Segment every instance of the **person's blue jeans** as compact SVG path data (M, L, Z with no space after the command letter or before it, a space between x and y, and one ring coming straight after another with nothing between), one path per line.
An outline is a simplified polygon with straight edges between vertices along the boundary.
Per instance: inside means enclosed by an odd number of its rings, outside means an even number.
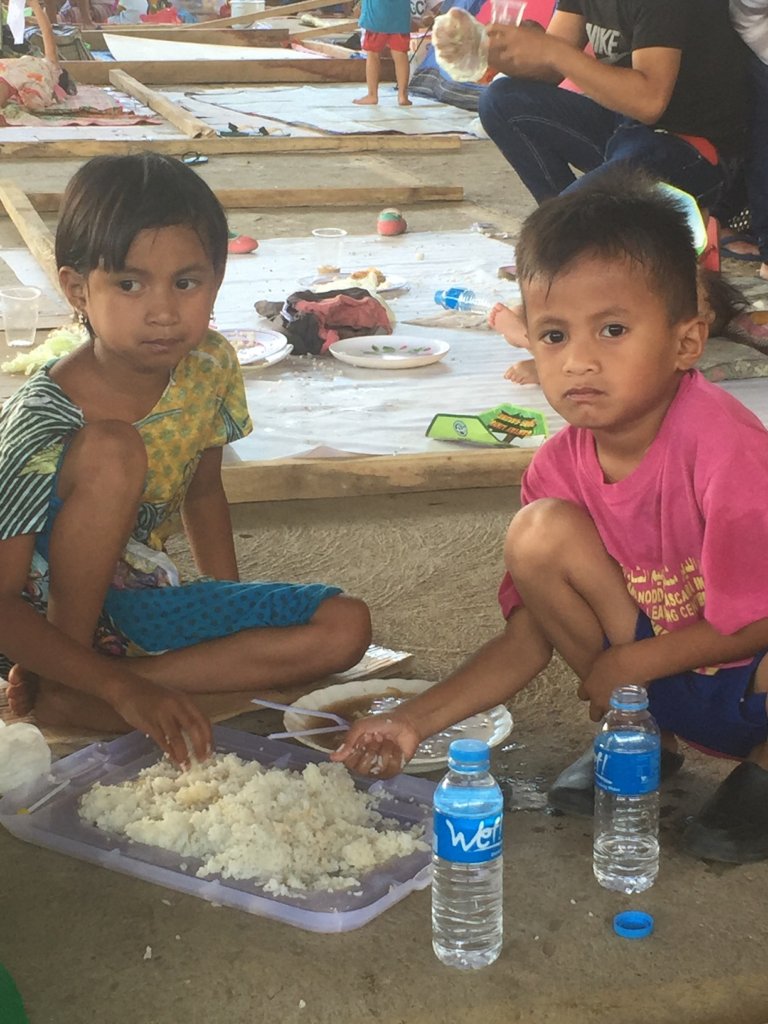
M573 168L591 177L609 162L627 161L645 168L657 177L695 196L701 207L710 209L715 205L728 176L728 169L721 164L712 165L693 146L674 135L653 129L608 110L585 96L547 83L515 78L497 78L480 98L479 114L484 128L538 203L584 182L585 176L577 179Z
M746 177L748 200L751 218L751 231L758 245L762 260L768 263L768 64L763 63L756 55L749 53L749 74L751 94L751 111L748 156L746 166Z

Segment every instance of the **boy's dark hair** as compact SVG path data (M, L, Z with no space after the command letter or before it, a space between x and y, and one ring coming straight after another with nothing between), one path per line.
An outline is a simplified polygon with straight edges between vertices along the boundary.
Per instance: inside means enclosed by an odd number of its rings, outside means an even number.
M124 268L128 251L138 233L144 230L180 225L189 227L196 232L217 273L223 275L227 256L228 234L226 216L218 200L207 184L192 170L178 160L153 153L120 156L104 156L91 159L70 180L63 197L55 244L57 267L71 266L84 276L98 268L111 272Z
M516 249L517 278L523 284L540 277L551 282L582 256L595 256L605 259L628 259L641 265L649 280L665 302L671 324L696 315L697 309L697 260L692 233L680 202L654 179L644 172L618 164L606 169L582 186L546 201L525 220Z

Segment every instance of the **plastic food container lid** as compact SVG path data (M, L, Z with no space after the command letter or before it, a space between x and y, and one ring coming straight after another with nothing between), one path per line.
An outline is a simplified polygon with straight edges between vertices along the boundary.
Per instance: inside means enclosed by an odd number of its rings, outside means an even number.
M617 914L613 921L613 927L616 934L627 939L639 939L644 938L651 934L654 928L654 919L651 914L641 911L630 910Z

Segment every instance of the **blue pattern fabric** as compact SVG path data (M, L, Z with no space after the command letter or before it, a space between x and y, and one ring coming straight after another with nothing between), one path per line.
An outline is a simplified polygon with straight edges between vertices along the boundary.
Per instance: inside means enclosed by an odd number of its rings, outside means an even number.
M117 629L145 652L153 654L185 648L202 642L233 635L246 629L302 625L308 623L323 600L341 593L340 588L319 584L295 584L276 582L257 582L245 583L211 580L202 580L175 587L119 590L111 587L107 594L104 609Z

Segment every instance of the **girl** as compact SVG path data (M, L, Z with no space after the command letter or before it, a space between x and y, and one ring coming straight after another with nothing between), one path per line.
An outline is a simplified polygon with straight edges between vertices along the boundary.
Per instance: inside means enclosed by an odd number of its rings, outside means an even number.
M6 404L0 416L0 646L9 672L9 699L16 714L26 714L34 702L37 721L117 731L132 725L148 734L179 764L187 761L186 732L198 757L206 756L210 741L210 724L187 694L209 691L241 691L307 682L355 664L371 639L367 606L329 586L239 582L227 502L221 480L222 446L251 431L241 375L233 349L207 326L225 268L228 234L224 212L208 186L183 163L153 154L92 159L74 176L65 194L55 244L62 289L91 337L82 347L38 372ZM163 546L180 514L197 566L207 580L183 585Z

